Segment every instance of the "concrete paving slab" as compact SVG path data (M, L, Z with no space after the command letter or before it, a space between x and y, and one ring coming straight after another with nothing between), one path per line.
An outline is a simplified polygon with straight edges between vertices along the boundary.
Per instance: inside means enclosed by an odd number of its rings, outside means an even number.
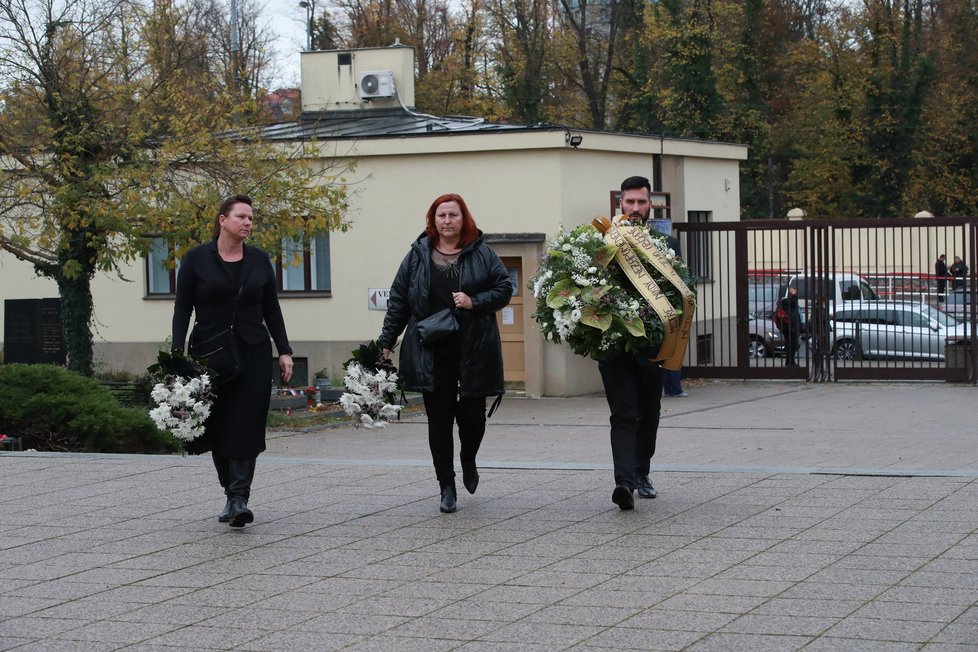
M690 398L666 400L652 477L661 495L622 513L610 502L611 472L606 402L599 396L570 399L507 399L491 421L479 462L483 480L476 495L460 494L457 514L439 514L423 415L376 432L345 427L273 433L258 466L252 502L257 522L237 532L215 521L223 500L207 457L0 453L0 650L311 649L378 650L686 650L970 650L978 638L978 428L970 411L976 388L942 383L840 384L687 382Z

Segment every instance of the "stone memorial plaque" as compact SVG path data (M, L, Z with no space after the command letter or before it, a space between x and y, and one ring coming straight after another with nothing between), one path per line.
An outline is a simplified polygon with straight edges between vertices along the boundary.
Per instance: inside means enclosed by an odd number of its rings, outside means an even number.
M60 318L60 299L56 298L46 299L5 299L4 340L4 361L10 363L37 363L63 365L67 362Z

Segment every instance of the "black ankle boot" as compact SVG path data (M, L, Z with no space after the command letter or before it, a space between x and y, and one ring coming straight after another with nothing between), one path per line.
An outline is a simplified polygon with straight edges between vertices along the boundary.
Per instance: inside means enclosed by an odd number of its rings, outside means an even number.
M478 486L480 477L474 461L469 465L463 465L463 484L470 494L474 494Z
M441 484L441 494L440 511L444 513L452 513L456 511L457 507L457 496L454 481L450 481Z
M229 521L229 526L236 528L244 527L245 524L253 522L254 518L253 512L247 506L247 501L241 496L236 495L230 499L231 511Z
M228 491L231 509L229 523L231 527L242 527L246 524L253 522L254 516L247 506L250 495L250 490L254 473L256 460L252 458L248 459L233 459L229 459L229 478Z
M232 508L231 503L231 496L227 489L225 489L225 493L227 497L225 506L218 516L218 521L221 523L227 523L230 521Z

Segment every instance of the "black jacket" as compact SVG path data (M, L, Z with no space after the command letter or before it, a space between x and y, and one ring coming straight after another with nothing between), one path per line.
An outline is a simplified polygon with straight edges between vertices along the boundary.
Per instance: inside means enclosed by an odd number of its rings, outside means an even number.
M510 278L500 259L483 241L480 232L478 238L464 247L458 259L461 290L472 298L472 310L459 310L461 342L460 394L464 396L502 395L504 391L502 351L495 313L509 303L513 290ZM433 313L429 300L430 258L430 241L423 232L417 239L401 263L391 287L385 319L379 341L386 349L393 349L400 334L404 333L399 359L400 373L407 389L427 392L434 391L434 358L432 352L422 345L415 323Z
M195 320L191 341L199 341L215 335L230 325L238 287L233 285L231 275L220 258L215 240L192 248L181 261L177 279L177 288L172 325L172 348L183 351L191 314L195 312ZM234 327L243 341L254 344L268 339L270 332L279 354L292 353L277 295L275 274L268 255L260 249L245 245L241 278L245 284L234 317Z
M780 305L788 314L788 332L783 334L787 336L798 337L801 332L801 315L797 295L790 295L780 299Z

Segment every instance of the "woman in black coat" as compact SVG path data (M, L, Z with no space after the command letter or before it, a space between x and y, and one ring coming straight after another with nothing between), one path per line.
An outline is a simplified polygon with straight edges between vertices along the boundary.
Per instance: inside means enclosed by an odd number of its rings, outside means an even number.
M456 511L453 427L458 423L463 484L470 493L475 493L479 480L476 459L486 428L486 396L496 396L499 400L504 392L502 351L495 313L507 305L513 292L511 280L498 256L486 245L464 200L458 194L445 194L434 200L426 214L426 231L419 236L402 262L392 284L382 333L379 340L388 356L403 331L404 335L399 361L401 376L407 389L422 392L428 421L429 445L441 495L440 510L447 513ZM417 328L417 322L445 308L457 310L459 327L458 333L427 345L422 343Z
M253 215L250 197L237 194L224 200L215 219L212 241L193 248L182 258L179 270L172 328L172 347L183 352L191 314L196 314L190 347L232 326L245 364L245 373L216 387L211 414L205 422L204 448L195 452L211 450L219 481L228 500L217 520L239 528L254 520L253 512L247 506L257 457L265 448L265 425L269 407L272 371L270 333L278 349L282 381L288 383L292 374L292 353L277 295L275 274L265 251L244 244L252 229Z

